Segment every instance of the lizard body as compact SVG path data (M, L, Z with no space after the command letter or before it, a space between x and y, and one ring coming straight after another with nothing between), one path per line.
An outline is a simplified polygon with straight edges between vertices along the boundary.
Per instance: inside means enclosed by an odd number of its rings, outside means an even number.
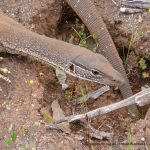
M67 73L79 78L86 79L84 80L89 80L103 84L111 85L114 86L118 86L124 84L125 82L124 78L122 77L120 73L115 70L105 57L99 54L94 53L84 48L77 46L61 41L43 36L33 32L27 29L12 19L6 16L2 13L0 13L0 52L7 52L13 54L19 54L23 56L27 56L49 65L53 66L55 68L59 68L66 72Z

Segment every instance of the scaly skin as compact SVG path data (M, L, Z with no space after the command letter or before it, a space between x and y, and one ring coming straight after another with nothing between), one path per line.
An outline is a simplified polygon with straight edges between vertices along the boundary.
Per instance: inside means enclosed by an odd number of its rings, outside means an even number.
M1 13L0 14L0 52L7 52L13 54L19 54L25 56L32 57L32 58L51 66L62 69L63 70L67 73L79 78L86 79L84 80L89 80L103 84L111 85L114 86L118 86L124 84L125 80L124 79L112 66L107 60L105 57L99 54L96 54L87 49L57 40L46 37L33 32L25 28L20 24Z
M119 87L120 90L123 97L125 98L129 97L133 95L132 90L130 86L130 84L124 68L123 63L120 57L112 39L104 22L99 11L96 8L93 2L93 0L65 0L68 4L76 13L78 15L89 30L91 34L95 35L98 39L99 48L98 51L99 52L106 57L115 69L122 74L122 75L126 81L126 83L120 86ZM138 112L137 107L134 105L129 107L129 111L132 113Z

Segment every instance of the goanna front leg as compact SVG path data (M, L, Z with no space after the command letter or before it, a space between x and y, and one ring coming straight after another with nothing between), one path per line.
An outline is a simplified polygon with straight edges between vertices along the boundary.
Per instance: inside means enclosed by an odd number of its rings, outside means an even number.
M86 97L86 101L87 101L92 98L93 99L97 99L97 98L110 90L110 87L106 85L107 86L104 86L95 91L87 93ZM67 83L66 85L66 73L63 71L59 69L55 69L56 77L57 75L58 80L62 87L62 90L65 90L69 87ZM72 101L73 104L82 104L83 102L83 98L82 96L78 98L73 100Z
M62 90L66 90L69 86L66 82L66 73L63 71L57 68L56 67L55 72L57 77L60 84L61 84L62 88Z

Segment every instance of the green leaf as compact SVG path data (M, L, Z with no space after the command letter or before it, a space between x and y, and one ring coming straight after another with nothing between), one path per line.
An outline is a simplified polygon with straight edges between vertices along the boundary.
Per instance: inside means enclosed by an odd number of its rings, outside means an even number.
M96 35L92 35L92 37L96 44L97 42L98 44L98 37Z
M79 20L80 19L76 18L75 22L78 26L79 22Z
M87 102L86 104L87 101L87 98L85 94L84 93L82 86L80 86L80 90L82 98L82 102L86 107Z
M45 119L51 122L51 123L55 123L55 121L51 115L45 112L43 114Z
M83 47L88 48L88 46L85 40L81 40L80 43L81 43Z
M15 142L17 138L17 134L14 132L10 135L12 136L8 139L6 143L8 144L6 145L11 145L15 143L13 142Z
M149 77L149 73L145 72L142 72L142 78L148 78Z
M67 100L71 99L72 95L72 92L67 90L67 92L66 90L64 94L65 100Z
M7 140L7 145L12 145L13 143L12 139L11 138Z
M141 69L144 70L147 68L146 60L144 58L140 58L139 63Z
M130 127L127 128L128 132L128 137L127 141L128 145L128 150L134 150L133 142L132 137L132 131Z
M12 141L15 142L17 138L17 135L14 131L11 136Z

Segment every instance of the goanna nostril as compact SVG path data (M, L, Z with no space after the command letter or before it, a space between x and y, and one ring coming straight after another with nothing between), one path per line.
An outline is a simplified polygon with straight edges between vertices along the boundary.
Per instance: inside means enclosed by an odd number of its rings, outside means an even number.
M116 79L112 79L113 82L117 82L117 80Z

